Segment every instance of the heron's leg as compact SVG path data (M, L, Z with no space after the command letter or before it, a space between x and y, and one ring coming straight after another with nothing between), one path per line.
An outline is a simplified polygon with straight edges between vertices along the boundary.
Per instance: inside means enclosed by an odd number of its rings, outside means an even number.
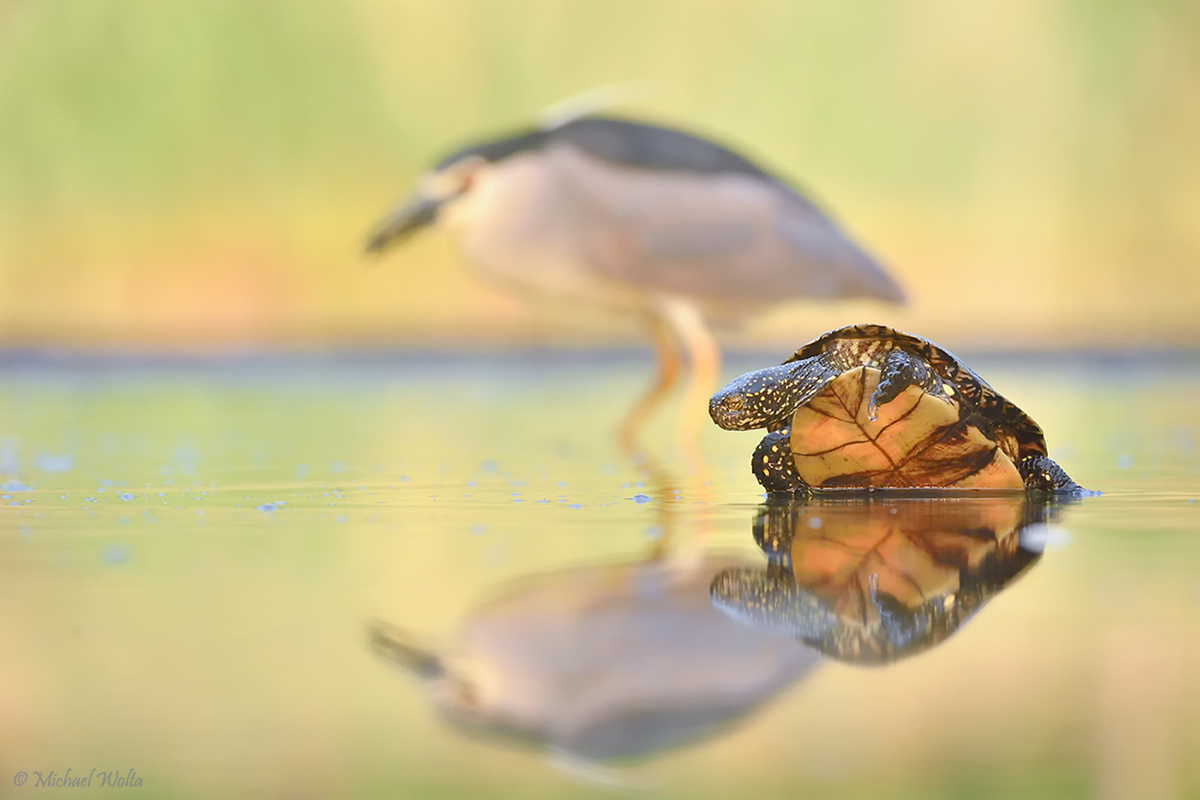
M620 443L627 454L634 455L638 452L637 437L641 429L678 382L682 364L679 347L669 324L662 317L650 316L649 325L654 342L657 373L654 382L626 415L619 430Z
M708 419L708 399L714 389L721 362L719 349L697 305L686 298L668 296L656 298L655 308L675 335L686 353L691 367L691 374L686 386L677 422L676 437L681 457L687 468L689 491L701 505L693 520L695 533L692 539L696 547L707 540L713 529L708 510L711 504L712 488L705 457L701 445L701 432Z
M682 298L666 297L660 299L657 306L663 319L676 336L687 354L691 367L691 375L685 396L680 422L681 433L694 436L699 430L702 422L707 416L708 399L714 390L721 363L721 352L697 304Z
M759 482L768 493L788 492L793 493L802 493L807 491L809 487L797 473L790 443L790 428L785 428L767 434L753 453L751 463L753 473Z
M1021 476L1027 489L1055 493L1079 493L1084 491L1082 487L1075 483L1059 465L1047 456L1033 455L1020 460L1016 466Z
M877 417L879 408L897 397L910 386L916 386L931 394L949 402L950 394L945 391L946 384L927 362L904 351L896 349L888 354L880 368L881 374L879 383L869 400L868 407L868 419L874 421Z

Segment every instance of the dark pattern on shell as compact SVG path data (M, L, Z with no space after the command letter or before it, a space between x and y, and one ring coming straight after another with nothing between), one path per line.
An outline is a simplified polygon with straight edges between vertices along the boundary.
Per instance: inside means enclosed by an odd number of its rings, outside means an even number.
M1014 462L1031 455L1045 455L1047 451L1044 435L1039 425L1019 408L1001 395L954 354L920 337L884 325L864 324L844 327L830 331L796 351L784 364L814 357L824 353L833 366L843 370L859 366L880 367L891 350L900 349L925 360L943 379L952 384L979 419L974 422L994 440Z
M950 537L922 538L919 525L906 534L903 529L921 518L920 506L901 506L900 529L888 535L902 535L909 546L926 552L940 564L956 566L959 576L956 590L925 598L918 606L907 607L879 587L878 575L871 575L866 586L854 578L846 585L866 598L875 616L856 620L834 616L832 624L820 609L832 612L828 600L819 600L814 592L817 584L799 585L792 576L791 554L794 538L820 540L825 534L814 534L808 524L815 515L832 518L839 507L862 510L866 522L874 505L841 501L769 501L763 505L754 523L754 540L767 556L770 565L756 575L744 568L712 583L713 602L744 623L770 630L792 633L806 644L835 659L859 665L881 665L928 650L950 637L999 593L1014 582L1041 558L1041 553L1021 547L1020 532L1027 526L1057 519L1061 504L1025 499L1007 501L1021 503L1021 515L1010 525L959 528ZM976 563L954 545L954 538L993 544L992 550ZM896 565L910 563L910 559L901 559ZM929 516L944 524L942 516Z

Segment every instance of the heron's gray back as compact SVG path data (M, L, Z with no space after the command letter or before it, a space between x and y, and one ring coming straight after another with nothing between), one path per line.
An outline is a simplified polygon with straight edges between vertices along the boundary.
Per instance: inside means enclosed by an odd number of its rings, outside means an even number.
M693 173L630 168L599 159L565 143L556 143L543 151L544 167L553 177L555 214L568 225L581 262L605 278L646 289L694 297L709 304L752 307L798 298L838 299L860 297L900 300L902 292L870 256L848 239L831 220L810 203L774 179L743 173Z

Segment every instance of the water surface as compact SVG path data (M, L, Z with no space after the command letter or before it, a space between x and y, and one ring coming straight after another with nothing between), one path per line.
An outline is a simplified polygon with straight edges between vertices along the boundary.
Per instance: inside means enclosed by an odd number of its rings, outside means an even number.
M670 409L656 420L638 460L620 450L612 433L650 371L635 357L515 355L162 363L10 359L0 368L0 777L4 797L54 797L57 791L13 784L15 773L136 769L141 787L84 789L90 796L225 797L611 796L614 789L672 797L1200 797L1200 366L1194 358L975 358L972 365L1045 427L1052 454L1079 483L1105 494L1029 516L1024 506L938 509L919 499L768 509L746 463L759 435L704 428L697 441L680 437ZM766 616L709 596L714 579L732 572L758 578L782 613ZM798 540L772 547L763 519L775 512ZM874 659L849 658L832 641L882 642ZM761 358L730 364L728 374L769 363Z

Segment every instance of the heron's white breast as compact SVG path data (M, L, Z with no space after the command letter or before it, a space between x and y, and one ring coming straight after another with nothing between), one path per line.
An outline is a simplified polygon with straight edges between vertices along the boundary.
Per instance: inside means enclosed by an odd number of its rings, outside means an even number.
M621 308L639 305L643 302L625 286L597 274L580 247L576 202L571 188L543 152L517 155L485 167L476 174L471 190L443 209L440 221L456 239L465 259L478 271L520 289L554 298L582 301Z

